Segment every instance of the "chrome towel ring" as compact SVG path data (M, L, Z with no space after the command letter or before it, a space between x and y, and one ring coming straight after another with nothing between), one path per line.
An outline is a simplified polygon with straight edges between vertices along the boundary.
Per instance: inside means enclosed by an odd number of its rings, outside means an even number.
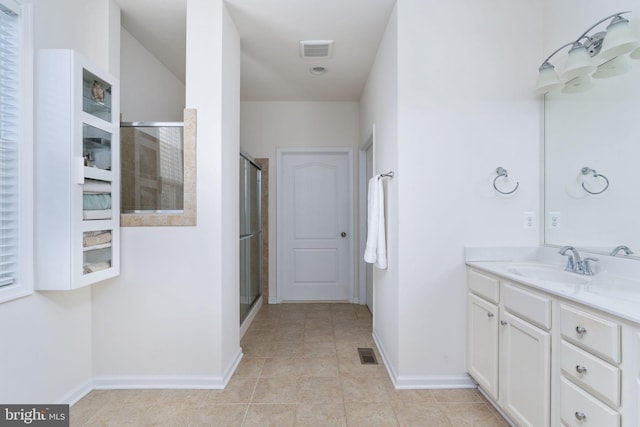
M586 187L584 182L581 183L583 189L588 193L593 195L597 195L601 194L607 190L609 186L609 181L607 177L599 173L595 170L585 166L581 170L582 175L587 175L591 173L594 178L601 178L605 180L605 185L603 189L597 192L591 191Z
M497 180L500 178L507 178L508 174L507 170L502 167L498 167L496 170L497 175L494 179L493 182L493 186L496 191L501 194L505 195L509 195L513 193L517 190L519 186L519 182L516 182L516 184L514 188L510 191L503 191L498 188L496 184Z

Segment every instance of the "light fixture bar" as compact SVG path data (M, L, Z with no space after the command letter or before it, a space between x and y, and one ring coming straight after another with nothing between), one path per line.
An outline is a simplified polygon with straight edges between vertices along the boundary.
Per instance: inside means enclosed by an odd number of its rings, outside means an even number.
M587 77L596 70L595 78L609 77L625 72L628 68L624 66L624 61L613 61L618 56L632 51L631 58L640 58L640 43L628 28L628 19L622 17L623 14L631 13L631 11L621 11L602 18L586 30L574 41L562 45L547 57L538 68L539 76L536 85L536 93L543 94L560 86L565 85L566 92L574 92L579 87L581 91L589 86ZM549 62L557 53L570 46L568 58L561 76L558 76L554 66ZM594 34L588 35L595 27L611 19L606 31L602 31ZM590 59L600 54L597 59L605 59L604 63L598 64ZM567 88L570 81L572 88Z
M582 34L576 41L577 42L578 42L582 39L593 29L597 26L609 19L614 18L623 14L630 13L632 12L630 11L623 11L621 12L615 13L602 19L593 25Z

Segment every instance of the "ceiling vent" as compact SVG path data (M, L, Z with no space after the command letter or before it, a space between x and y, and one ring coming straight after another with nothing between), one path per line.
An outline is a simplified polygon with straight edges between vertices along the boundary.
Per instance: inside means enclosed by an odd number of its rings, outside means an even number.
M308 40L304 41L300 41L300 56L305 59L325 59L330 58L332 52L333 40Z

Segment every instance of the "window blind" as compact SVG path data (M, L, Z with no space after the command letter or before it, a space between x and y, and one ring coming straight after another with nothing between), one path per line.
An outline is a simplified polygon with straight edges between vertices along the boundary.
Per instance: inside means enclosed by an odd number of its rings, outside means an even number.
M19 21L17 15L0 1L0 287L15 283L18 270L18 151L18 130L19 74Z

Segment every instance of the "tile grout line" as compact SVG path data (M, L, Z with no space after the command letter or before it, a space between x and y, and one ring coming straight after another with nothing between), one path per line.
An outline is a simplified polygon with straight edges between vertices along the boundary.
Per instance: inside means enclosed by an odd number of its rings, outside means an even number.
M249 409L250 409L257 386L261 376L262 370L264 367L264 365L261 366L260 372L253 387L252 393L251 394L249 398L249 401L245 410L245 412L242 421L241 426L244 426L247 418Z

